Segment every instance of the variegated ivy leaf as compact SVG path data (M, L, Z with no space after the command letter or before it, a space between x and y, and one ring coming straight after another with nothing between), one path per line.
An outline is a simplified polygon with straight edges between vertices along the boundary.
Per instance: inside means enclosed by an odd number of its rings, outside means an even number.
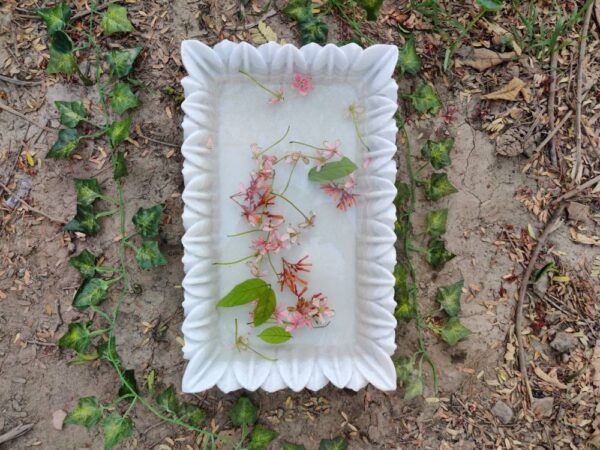
M414 38L412 35L406 42L404 46L399 50L399 55L398 64L400 68L403 73L416 74L421 70L422 64L421 58L417 52Z
M448 214L448 208L438 210L428 211L426 217L425 231L432 237L438 237L442 235L446 232L446 226Z
M328 34L328 25L320 19L312 16L299 23L299 27L302 45L305 45L311 43L325 44Z
M73 153L82 137L79 134L77 130L69 128L59 130L58 138L46 155L46 158L51 158L55 159L64 158L68 158Z
M499 12L503 7L503 0L476 0L476 3L480 6L487 12Z
M406 356L400 356L394 363L398 382L401 387L410 379L414 369L414 360Z
M36 12L39 17L45 22L49 34L51 35L57 31L62 30L67 26L69 18L71 14L71 9L66 3L61 3L53 7L40 9L39 8Z
M72 424L79 425L90 428L98 423L102 417L102 408L96 397L90 396L92 397L84 397L79 399L74 409L66 415L64 422L66 424Z
M50 57L46 70L47 74L59 74L72 75L78 71L77 61L75 57L72 53L63 53L56 50L50 47L49 51Z
M167 261L162 254L156 241L144 241L141 246L142 247L137 248L135 258L138 264L141 269L146 270L167 264Z
M95 306L103 302L107 297L109 285L107 281L97 278L92 278L84 281L78 290L73 301L73 306L77 309L82 310L87 308L90 306Z
M441 108L441 102L430 84L422 83L417 86L414 94L411 97L414 108L420 113L426 113L437 114Z
M442 268L445 264L456 256L456 255L450 252L446 249L445 244L443 240L436 238L434 238L429 241L428 246L426 253L426 259L429 264L435 269Z
M50 48L57 52L66 54L73 52L73 43L70 37L63 31L56 31L52 36L51 41Z
M159 406L164 410L173 414L177 414L179 410L179 405L177 399L174 385L170 385L169 387L164 390L156 397L156 401Z
M444 311L451 317L456 317L460 313L461 305L460 300L464 284L464 280L461 280L453 284L443 287L439 287L436 294L436 299Z
M347 450L348 446L346 440L341 437L337 437L333 439L321 439L319 446L319 450Z
M186 403L180 405L179 412L179 418L185 422L189 424L197 427L201 425L204 420L206 415L204 410L198 406Z
M59 339L58 343L59 347L72 349L79 353L83 353L89 347L91 340L90 331L89 327L93 324L92 320L87 322L78 322L69 324L67 332Z
M439 141L428 140L421 151L422 156L429 161L434 169L438 170L448 166L452 163L449 154L450 150L453 148L454 142L453 137Z
M282 450L306 450L305 446L303 445L299 445L288 442L289 441L284 441L282 444Z
M424 384L422 374L417 373L413 372L409 378L405 383L405 392L404 399L408 401L423 395L424 389Z
M108 341L104 342L104 341L97 345L96 348L99 357L109 362L113 365L122 366L121 360L116 348L115 339L113 335Z
M132 220L137 232L144 238L153 237L158 235L160 222L164 206L159 204L149 208L139 208L133 217Z
M127 383L127 386L124 382L121 386L118 392L118 398L132 393L131 391L136 392L134 393L139 393L139 391L135 377L135 373L133 369L128 369L123 372L123 377Z
M453 346L470 335L471 331L459 322L461 321L456 317L450 317L445 323L441 331L441 338L447 343L451 346Z
M396 303L395 315L397 319L409 322L415 317L416 311L410 296L410 289L408 281L408 270L404 263L397 263L394 269L395 284L394 291L394 299Z
M76 256L69 259L69 264L73 267L78 270L83 278L91 278L95 275L96 271L96 256L85 248L80 254Z
M133 92L129 84L127 83L119 82L114 85L110 94L111 100L111 107L116 113L121 114L126 111L140 106L142 103L139 99Z
M380 8L384 0L357 0L357 2L366 12L366 16L367 20L372 21L377 20L377 16Z
M358 168L354 162L347 157L343 157L341 160L328 162L323 165L318 172L315 167L311 168L308 175L309 181L324 183L334 181L349 175L354 172Z
M101 26L102 30L109 35L120 32L130 32L134 30L134 28L127 16L127 8L114 4L108 6L106 12L102 15Z
M132 71L135 60L141 51L143 47L135 47L135 48L116 50L112 50L107 53L106 58L110 68L111 75L117 78L121 78L127 76Z
M128 175L128 171L125 158L125 152L114 151L112 159L113 169L113 179L118 180Z
M75 178L74 182L77 198L77 204L85 206L90 206L96 200L101 197L102 197L100 184L96 178L84 179L79 179Z
M285 15L294 20L300 23L301 22L308 20L313 16L312 11L311 0L289 0L286 6L282 11Z
M60 115L60 123L69 128L74 128L78 126L80 122L86 119L86 111L82 101L56 101L55 105Z
M104 419L101 424L104 442L104 450L110 450L112 449L121 442L131 436L133 432L133 421L128 417L124 417L115 412L114 412Z
M253 429L249 446L249 450L266 450L271 442L278 437L278 433L258 423Z
M108 128L107 127L106 133L113 148L117 147L120 144L129 137L129 131L131 126L132 120L131 116L118 121L112 122Z
M252 278L242 282L237 285L217 303L217 307L233 307L247 304L260 298L266 296L267 292L272 289L268 283L262 279L258 278Z
M91 206L78 205L76 214L73 220L67 223L63 228L66 231L81 232L90 235L97 233L100 229L100 225L97 219L96 215Z
M450 182L446 173L433 173L428 181L427 179L422 183L424 187L426 196L428 200L435 202L448 195L458 192L456 188Z
M236 403L232 408L229 414L230 419L235 426L240 426L244 425L247 426L251 425L255 423L257 419L257 408L246 395L241 395Z
M280 344L285 342L291 339L292 335L282 327L277 326L273 326L265 329L257 336L265 342L271 344Z

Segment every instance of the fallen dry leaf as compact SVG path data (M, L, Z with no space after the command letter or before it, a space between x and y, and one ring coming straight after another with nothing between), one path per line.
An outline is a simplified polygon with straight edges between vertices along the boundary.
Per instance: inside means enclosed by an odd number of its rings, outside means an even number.
M482 96L482 99L493 100L497 100L516 101L521 93L526 101L529 95L525 91L526 87L526 83L520 79L515 77L504 87L496 91Z
M594 350L591 361L591 364L594 372L592 379L593 385L600 388L600 341L597 341Z
M594 236L588 236L578 232L575 228L570 228L570 235L572 240L579 243L587 245L600 245L600 237Z
M500 46L504 46L508 40L510 44L516 54L519 56L522 54L522 49L515 40L513 34L501 26L494 22L486 22L486 26L488 30L494 35L492 41L495 45Z
M479 71L482 71L507 61L511 60L518 55L514 52L501 53L484 48L475 48L467 46L458 50L457 53L461 58L456 61L456 67L466 66L471 67Z
M568 386L559 381L557 378L551 376L551 375L547 374L541 369L539 367L535 367L534 370L535 374L541 379L546 382L560 389L566 389L569 387Z

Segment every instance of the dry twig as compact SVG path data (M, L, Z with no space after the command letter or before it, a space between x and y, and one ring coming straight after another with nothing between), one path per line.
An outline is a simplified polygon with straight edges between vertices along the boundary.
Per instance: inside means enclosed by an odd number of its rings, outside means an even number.
M554 128L547 136L537 147L533 153L535 155L539 153L553 138L566 122L572 115L572 111L568 111L560 122Z
M174 148L178 149L182 146L181 145L167 142L152 138L145 135L140 132L137 132L138 136L143 139L154 143Z
M33 424L23 424L25 425L20 425L16 427L1 435L0 436L0 444L4 443L17 438L28 432L33 426Z
M31 206L25 201L19 198L18 200L29 210L32 212L39 214L53 222L65 225L67 222L61 219L55 218L40 210ZM7 186L0 182L0 187L6 191L10 195L14 195L13 191L10 190Z
M587 188L591 187L595 184L600 182L600 174L564 194L556 199L553 203L558 204L577 195Z
M10 113L25 120L39 128L48 131L52 132L54 130L45 126L44 126L37 122L29 118L24 114L2 103L0 103L0 109Z
M556 87L556 74L558 55L558 51L553 51L551 59L550 72L551 80L548 103L548 120L550 128L550 135L555 131L555 109ZM554 167L557 167L558 163L558 159L556 145L556 141L553 135L550 141L551 146L550 151L551 162Z
M19 86L36 86L41 85L42 81L37 81L21 80L2 75L0 75L0 81L2 81L13 84Z

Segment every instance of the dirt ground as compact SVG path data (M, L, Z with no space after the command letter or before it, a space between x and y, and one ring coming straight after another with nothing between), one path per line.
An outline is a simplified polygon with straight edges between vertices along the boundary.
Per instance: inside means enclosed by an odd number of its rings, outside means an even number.
M550 200L574 187L566 170L554 171L540 152L509 157L498 154L497 139L510 130L531 131L534 148L547 134L546 88L547 62L527 56L482 72L463 68L446 75L435 68L444 49L433 29L416 25L407 2L386 0L377 26L367 24L365 30L376 42L402 44L396 20L417 35L417 48L424 54L425 70L417 76L399 77L400 92L412 92L419 79L433 82L451 116L419 117L405 101L400 103L415 154L427 139L451 136L456 139L448 176L459 192L438 203L449 208L447 247L458 256L437 273L418 259L420 309L425 312L435 309L435 290L462 277L465 281L461 319L474 334L451 348L432 333L425 332L429 352L438 369L441 390L436 398L429 373L424 397L405 402L402 390L385 394L371 387L355 392L328 387L318 392L250 393L250 397L260 408L260 421L280 434L271 449L288 440L316 450L320 439L344 435L352 449L513 449L581 449L598 443L600 415L598 367L600 352L597 342L600 283L590 270L599 248L573 239L572 228L588 236L600 235L600 197L589 190L572 199L589 208L578 221L572 209L567 219L549 239L536 267L553 260L566 281L551 281L526 303L524 332L531 366L530 377L537 408L523 409L525 396L516 359L513 317L521 275L548 216ZM169 264L157 272L131 271L136 290L125 300L117 343L128 366L141 374L154 367L163 383L180 385L184 367L181 350L182 294L182 155L171 147L144 140L142 134L171 143L180 143L182 113L174 96L162 93L167 86L182 92L177 82L185 75L178 56L181 39L196 38L211 45L223 38L250 40L242 23L254 24L256 17L238 18L239 1L153 0L127 2L136 31L130 39L147 48L135 75L151 87L140 94L144 103L135 116L135 133L126 145L130 174L124 183L128 218L140 207L165 202L168 219L160 234ZM66 424L61 431L53 426L53 413L72 409L78 397L92 395L109 400L119 388L114 372L105 362L71 366L66 352L54 345L71 321L89 316L70 307L80 277L68 264L68 257L85 247L106 257L108 266L117 259L112 243L118 231L113 220L103 220L103 233L84 241L22 205L14 209L0 204L0 435L20 424L34 424L30 431L0 448L102 449L100 432ZM71 178L95 176L102 182L113 178L104 149L88 145L78 151L82 158L59 162L43 158L56 136L7 111L0 111L0 181L13 191L25 176L33 185L26 203L57 219L70 220L76 208ZM93 88L44 74L46 30L30 13L37 5L33 0L17 0L0 5L0 73L41 83L26 86L0 81L0 101L38 123L59 129L54 100L94 99ZM136 431L122 448L140 449L195 448L194 435L162 423L141 407L134 411ZM588 113L584 181L599 174L597 143L598 89L592 74L599 66L598 23L592 19L586 77L592 83L583 112ZM240 394L211 391L187 398L204 407L212 429L231 429L226 412ZM575 31L573 44L562 52L559 64L564 66L560 113L572 108L578 45ZM529 83L532 99L513 102L481 100L482 93L495 91L516 75ZM398 356L417 350L415 324L400 322L397 330ZM278 12L264 20L282 39L298 44L298 36L290 21ZM572 123L558 134L565 167L570 167L574 136ZM348 30L337 17L328 17L330 42L341 40ZM577 338L567 351L559 352L549 345L561 331ZM506 424L492 410L499 399L515 414ZM419 196L415 227L423 222L428 202ZM488 42L486 32L476 28L473 42ZM403 156L399 153L400 178L407 176ZM450 10L460 18L464 8L447 3ZM500 117L503 128L496 132L488 126ZM33 167L26 162L26 153L35 159ZM84 9L84 1L74 1L77 9ZM399 152L407 145L399 136ZM437 42L437 53L426 51Z

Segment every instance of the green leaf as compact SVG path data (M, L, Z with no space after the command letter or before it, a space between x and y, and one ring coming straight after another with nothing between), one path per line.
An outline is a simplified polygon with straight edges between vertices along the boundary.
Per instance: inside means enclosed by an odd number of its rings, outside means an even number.
M73 43L71 39L68 34L63 31L58 31L53 33L51 38L50 49L58 53L71 54L73 50Z
M259 293L258 301L253 313L254 320L253 321L255 327L263 324L270 318L274 311L276 306L276 298L275 293L272 288L268 287L267 289L262 289Z
M81 425L87 428L90 428L98 423L102 416L102 408L96 397L92 396L88 397L79 398L77 404L73 410L69 412L65 418L64 423L69 424Z
M144 238L153 237L158 235L161 216L164 206L159 204L149 208L139 208L135 215L133 216L132 221L135 226L137 232Z
M380 8L384 0L357 0L357 2L366 12L366 16L367 20L372 21L377 20L377 16Z
M424 187L426 196L428 200L435 202L448 195L459 191L451 184L446 173L432 173L430 179L423 182L422 183Z
M73 358L67 363L70 365L75 365L82 364L94 361L98 359L99 357L97 351L91 351L93 352L85 353L81 353L77 352L74 358Z
M134 28L127 16L127 8L115 4L111 4L103 15L100 25L103 31L110 35L119 32L130 32L134 30Z
M109 341L103 342L96 346L97 352L99 357L105 360L110 362L112 365L121 366L121 360L116 348L115 339L114 336L109 338Z
M204 420L206 415L204 410L198 406L187 403L185 403L180 406L179 418L187 423L197 427L201 425Z
M283 343L289 340L293 336L282 327L277 326L273 326L265 329L257 336L265 342L271 344L278 344Z
M449 154L454 144L454 138L449 138L441 141L434 141L428 140L421 151L422 156L429 161L434 169L438 170L448 166L452 163Z
M410 322L416 315L416 310L410 296L410 291L408 281L408 271L405 265L401 263L397 263L394 269L395 284L394 293L394 298L396 302L395 317L400 320L404 320L406 322Z
M112 122L106 131L108 137L113 148L117 147L120 144L129 137L129 132L132 122L133 118L130 116L118 121Z
M504 5L502 0L476 0L476 3L480 6L487 12L497 12L501 11Z
M77 130L69 128L59 130L58 138L46 155L46 158L51 158L55 159L64 158L68 158L76 148L81 138Z
M132 369L128 369L123 372L123 376L127 382L128 386L123 383L120 388L117 395L120 397L130 394L132 388L135 393L139 393L139 391L135 377L135 371Z
M78 290L73 301L73 305L76 309L83 310L90 306L94 306L99 304L106 300L108 291L109 285L106 281L98 278L93 278L84 281Z
M282 444L282 450L306 450L304 445L299 445L291 443L287 441L284 441Z
M133 48L120 50L112 50L107 53L106 58L110 68L110 72L112 76L119 78L125 77L132 71L135 60L141 51L143 47L137 47Z
M125 158L125 152L114 151L112 160L113 170L113 179L118 180L128 175L128 171Z
M426 113L437 114L441 108L441 103L437 95L431 86L431 85L424 83L419 84L414 93L411 97L414 108L420 113Z
M443 310L451 317L456 317L460 312L461 306L460 301L463 285L464 287L464 280L461 280L453 284L443 287L439 287L436 294L436 299L440 304Z
M251 450L266 450L271 442L280 434L260 424L256 424L252 433L251 438L248 449Z
M167 264L167 261L162 254L156 241L144 241L141 246L142 247L137 248L135 258L138 264L141 269L146 270Z
M471 331L460 323L460 320L456 317L450 317L445 323L441 331L441 338L447 343L451 346L453 346L463 339L467 337L471 334Z
M408 184L403 182L397 182L396 184L397 192L396 196L394 200L394 204L398 210L404 210L406 205L410 199L411 194L410 193L410 188Z
M260 278L251 278L237 285L217 303L217 307L232 307L247 304L265 295L270 288L270 285Z
M84 206L91 206L93 202L102 196L101 191L101 186L96 178L84 179L79 179L75 178L74 182L77 198L77 204Z
M333 439L321 439L319 446L319 450L346 450L348 446L346 440L341 437L337 437Z
M38 9L36 12L46 24L48 32L51 35L57 31L62 30L67 26L71 11L70 7L66 3L62 3L50 8Z
M101 424L102 428L104 443L104 450L110 450L124 440L131 436L133 432L133 421L128 417L124 417L115 412L114 412L104 419Z
M56 101L55 105L60 115L60 123L69 128L74 128L78 126L80 122L86 119L86 111L84 105L82 101Z
M351 174L358 168L354 162L347 157L343 157L341 160L329 162L324 164L318 172L315 167L311 168L308 175L309 180L315 182L328 182L340 179Z
M410 358L406 356L400 356L394 363L395 368L398 382L402 386L411 378L414 368L414 361Z
M411 400L419 396L422 396L424 391L424 383L422 375L417 373L413 373L405 384L405 389L404 400Z
M91 341L90 331L88 327L93 323L90 321L88 322L78 322L69 324L67 332L59 339L58 343L59 347L73 349L79 353L83 353L88 347Z
M530 284L536 283L537 282L546 274L550 272L558 272L558 270L554 262L550 262L546 264L542 267L542 268L536 271L533 276L533 280Z
M285 15L294 20L300 23L311 19L313 16L311 4L311 0L290 0L282 11Z
M320 19L311 16L299 23L299 31L300 31L302 46L313 42L320 44L324 44L326 42L328 33L328 25Z
M399 54L398 65L403 73L416 74L421 70L422 64L421 58L417 52L414 38L412 35L401 49L400 47Z
M78 270L83 278L91 278L95 275L96 269L96 256L85 248L80 254L76 256L69 259L69 264L73 267Z
M426 222L425 229L426 233L433 237L438 237L442 235L446 232L446 226L448 214L448 209L444 207L444 209L428 211L426 215Z
M426 255L426 259L429 264L435 269L442 268L445 264L456 256L456 255L450 252L446 249L445 244L443 240L436 238L434 238L429 241L427 250Z
M174 385L170 385L169 387L164 390L156 397L156 401L159 406L166 411L170 412L174 414L178 414L179 409L179 405L176 397L176 393Z
M101 227L91 206L78 205L75 217L62 228L66 231L75 231L84 233L88 235L92 235L98 232Z
M142 103L139 99L133 92L129 84L121 82L115 84L110 94L111 102L111 107L116 113L121 114L126 111L140 106Z
M230 419L235 426L250 425L254 424L257 419L257 409L248 397L244 395L241 395L235 405L232 408L229 414Z
M71 75L77 72L78 70L77 62L75 56L71 53L62 53L55 50L51 47L49 51L50 57L46 70L47 74L60 74Z

